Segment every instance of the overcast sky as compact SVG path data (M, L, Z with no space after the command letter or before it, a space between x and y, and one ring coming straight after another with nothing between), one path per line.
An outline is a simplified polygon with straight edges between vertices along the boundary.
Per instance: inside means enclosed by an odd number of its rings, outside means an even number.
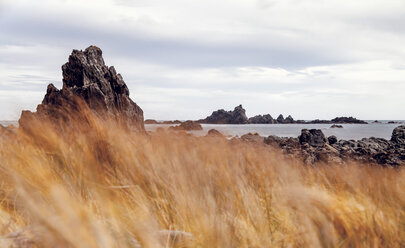
M405 119L405 0L203 0L199 1L177 0L0 0L0 120L17 120L22 109L34 110L45 94L47 84L54 83L59 89L62 85L61 65L65 63L73 49L84 49L90 45L101 47L106 65L114 65L129 87L131 97L144 111L145 118L164 119L201 119L218 108L231 109L242 103L249 116L269 113L274 117L281 113L285 115L291 114L295 119L328 119L338 116L353 116L363 119Z

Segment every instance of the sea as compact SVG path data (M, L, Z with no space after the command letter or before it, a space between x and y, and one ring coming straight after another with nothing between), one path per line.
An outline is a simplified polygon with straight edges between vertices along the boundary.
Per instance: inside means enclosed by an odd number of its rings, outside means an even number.
M188 131L197 136L205 136L210 129L215 129L229 137L241 136L248 133L257 133L262 136L275 135L281 137L298 137L300 134L302 129L321 129L325 136L335 135L339 139L352 140L359 140L363 138L376 137L381 138L390 139L394 128L400 125L405 125L405 120L380 120L378 124L373 121L366 121L370 124L341 124L344 128L331 128L331 124L248 124L244 125L240 124L236 125L232 124L202 124L203 130L195 131ZM148 131L154 131L158 128L162 128L166 129L174 125L162 124L147 124L144 128ZM18 126L18 121L0 121L0 124L4 126L13 125ZM394 121L396 123L387 123L390 121Z
M257 133L262 136L275 135L281 137L298 137L301 133L301 129L321 129L325 136L335 135L339 139L352 140L359 140L363 138L375 137L389 139L391 138L392 132L395 127L405 124L405 120L393 120L396 123L387 123L392 120L385 120L379 121L381 123L373 123L373 121L366 121L370 124L340 124L344 128L331 128L331 124L245 124L201 124L203 129L198 131L190 131L188 132L198 136L206 135L210 129L215 129L219 131L223 134L230 137L241 136L248 133ZM160 127L163 128L167 128L174 125L160 124L149 124L144 126L147 131L153 131Z

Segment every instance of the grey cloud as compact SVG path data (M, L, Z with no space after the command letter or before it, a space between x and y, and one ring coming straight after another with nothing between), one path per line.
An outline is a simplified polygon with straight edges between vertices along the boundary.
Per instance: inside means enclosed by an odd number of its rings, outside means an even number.
M119 56L124 56L141 60L151 63L182 67L218 67L241 66L257 66L280 67L290 69L294 69L318 65L342 63L352 60L352 58L344 56L340 53L336 53L332 51L326 52L318 48L301 45L299 40L289 45L278 42L276 36L273 43L265 46L253 40L248 44L242 44L237 41L233 43L226 43L210 44L194 42L179 39L173 40L151 37L138 30L129 30L125 32L118 32L108 29L94 29L67 22L57 22L45 19L31 19L27 16L22 18L12 17L0 24L0 30L4 35L0 40L0 44L13 44L28 45L38 43L53 46L57 45L66 47L79 48L94 44Z

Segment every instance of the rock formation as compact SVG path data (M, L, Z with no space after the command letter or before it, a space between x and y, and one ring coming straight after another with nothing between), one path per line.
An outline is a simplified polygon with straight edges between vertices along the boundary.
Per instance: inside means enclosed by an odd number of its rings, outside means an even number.
M257 115L248 119L248 123L251 124L272 124L276 122L269 113L264 115Z
M309 129L311 130L306 129L302 129L301 132L301 134L298 138L300 143L302 144L306 143L310 146L315 147L323 147L327 141L323 133L320 129Z
M368 124L368 123L362 120L359 120L355 118L351 117L337 117L331 120L332 123L343 123L360 124Z
M198 123L190 120L183 122L179 125L177 126L173 126L168 129L170 130L182 130L187 131L198 130L202 130L202 126Z
M336 136L331 136L326 139L321 130L317 129L310 129L312 130L303 129L299 138L283 138L275 136L271 136L264 138L264 143L273 146L278 147L287 153L299 158L310 164L318 162L333 162L342 163L349 160L353 160L368 163L373 163L388 166L398 166L405 165L405 125L401 125L394 129L390 140L379 138L364 138L360 140L337 140Z
M226 111L222 109L215 111L209 116L204 119L197 121L201 123L218 124L247 124L248 122L248 118L247 118L245 109L243 109L242 105L238 105L240 106L235 107L233 111Z
M329 128L343 128L343 126L342 125L334 124Z
M42 102L42 104L38 105L36 113L32 113L28 111L23 111L19 123L21 127L28 125L31 117L47 118L51 120L60 120L69 119L67 115L72 115L71 111L77 110L77 105L82 99L92 111L101 117L111 117L124 124L131 129L144 130L143 112L141 108L129 98L129 90L121 75L117 74L113 66L107 67L104 62L101 49L95 46L91 46L83 51L73 50L68 62L62 66L63 78L63 86L60 91L52 84L48 85L47 92Z

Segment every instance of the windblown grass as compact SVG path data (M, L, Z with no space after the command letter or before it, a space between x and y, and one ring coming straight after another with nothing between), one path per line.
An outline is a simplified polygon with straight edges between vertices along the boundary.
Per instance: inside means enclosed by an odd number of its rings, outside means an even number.
M119 128L112 122L102 122L93 116L88 116L85 121L81 120L66 127L55 129L49 124L33 120L28 131L18 130L15 135L1 135L0 140L0 226L0 246L43 247L403 247L405 243L405 173L403 169L391 169L379 167L352 165L322 165L314 167L305 166L296 161L287 159L269 147L229 141L222 138L199 138L182 134L159 132L147 136ZM181 231L177 237L173 237L173 230Z

